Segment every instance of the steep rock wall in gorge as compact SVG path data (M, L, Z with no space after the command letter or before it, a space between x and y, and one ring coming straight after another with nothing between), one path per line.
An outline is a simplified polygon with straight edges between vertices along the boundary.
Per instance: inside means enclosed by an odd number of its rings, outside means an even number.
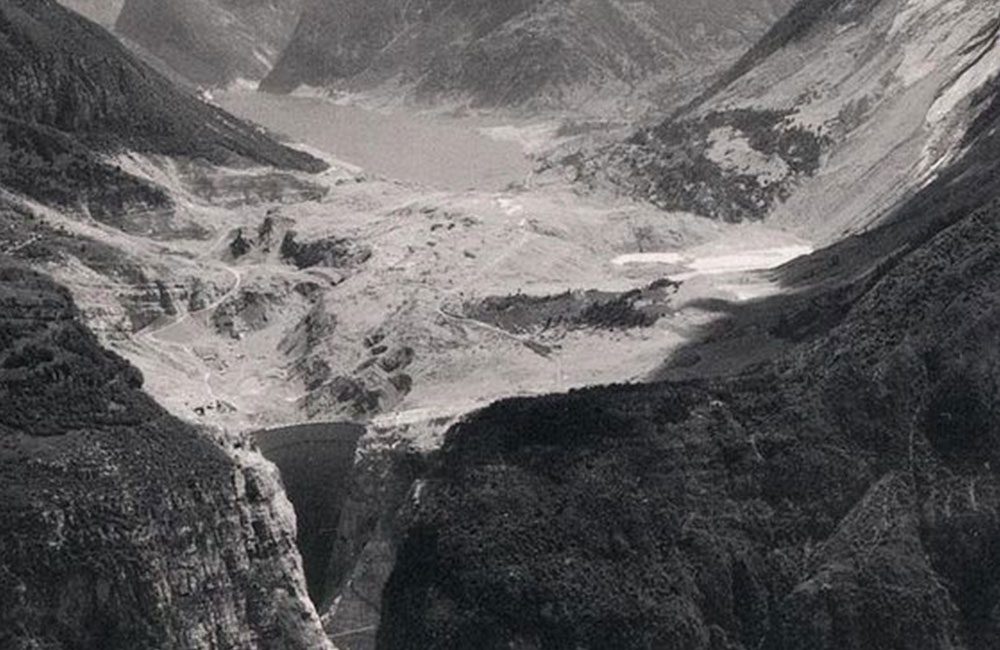
M169 416L141 391L142 376L124 361L100 348L93 336L82 327L69 294L38 274L6 265L0 271L0 521L0 646L7 648L302 648L331 648L307 594L300 561L294 545L294 516L273 468L245 441L214 441L206 434Z

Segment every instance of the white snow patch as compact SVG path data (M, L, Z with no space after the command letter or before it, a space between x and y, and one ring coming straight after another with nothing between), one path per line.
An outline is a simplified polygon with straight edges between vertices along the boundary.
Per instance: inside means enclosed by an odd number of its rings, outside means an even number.
M524 212L524 206L512 199L506 198L497 198L496 201L497 205L509 216L514 216Z
M801 256L810 254L814 249L809 245L792 245L782 247L743 251L730 254L697 258L691 263L687 265L695 275L706 275L736 272L773 269L791 260Z
M612 259L612 264L618 266L623 266L637 264L672 264L674 265L685 264L692 259L680 253L672 252L652 252L650 253L633 253L621 255Z
M611 261L616 265L639 264L666 264L683 265L688 271L670 276L674 280L681 281L700 276L740 272L756 271L772 269L800 256L810 254L814 249L807 245L790 245L779 247L740 251L726 254L697 257L675 252L653 253L636 253L619 256Z

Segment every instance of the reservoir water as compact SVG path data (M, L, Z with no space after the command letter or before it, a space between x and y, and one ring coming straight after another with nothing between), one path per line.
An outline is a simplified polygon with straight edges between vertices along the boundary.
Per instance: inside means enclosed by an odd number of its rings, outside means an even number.
M498 191L527 178L532 168L531 162L516 143L490 138L479 131L480 124L473 120L422 115L401 111L385 112L338 104L322 98L273 95L245 90L232 90L214 95L215 103L231 113L262 125L294 142L302 142L376 175L417 183L444 190L468 190Z

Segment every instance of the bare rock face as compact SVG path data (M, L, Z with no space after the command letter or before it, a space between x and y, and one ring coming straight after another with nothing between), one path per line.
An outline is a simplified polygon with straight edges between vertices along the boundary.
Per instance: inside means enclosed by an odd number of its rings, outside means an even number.
M420 440L444 431L445 422L430 422L419 425L369 425L367 432L358 442L358 446L339 517L326 571L322 607L324 626L331 639L343 650L370 650L374 649L381 617L382 595L396 562L396 556L408 520L422 490L418 479L424 472L437 444Z
M301 85L350 87L366 89L401 86L417 99L430 101L453 100L481 106L572 106L625 94L682 97L704 79L746 50L791 3L779 0L736 3L726 0L692 3L603 0L577 2L524 0L499 3L481 0L403 2L396 0L307 0L294 36L261 88L285 93Z
M121 359L101 349L94 337L81 326L69 295L42 276L17 268L0 269L0 519L0 646L7 648L331 648L308 597L294 540L296 521L273 468L246 441L219 442L169 416L141 391L142 375Z
M314 602L324 601L327 587L327 571L334 545L339 543L338 524L352 478L358 440L364 433L364 427L345 423L310 423L256 432L254 436L265 456L277 466L297 516L298 526L297 542L302 556L310 594Z
M250 290L242 290L219 306L212 314L211 319L213 327L220 333L239 340L249 333L262 330L267 327L274 315L275 310L279 309L284 300L283 296L266 291Z
M259 431L254 434L263 454L277 465L298 519L298 545L303 557L310 595L322 613L327 636L342 650L370 650L374 648L381 612L382 592L392 572L403 531L422 490L418 477L424 472L439 443L446 421L434 421L416 425L380 424L361 425L317 422Z
M125 0L115 30L156 56L189 81L206 86L226 85L238 79L259 80L266 75L290 36L298 18L302 0L175 0L167 3L154 0Z

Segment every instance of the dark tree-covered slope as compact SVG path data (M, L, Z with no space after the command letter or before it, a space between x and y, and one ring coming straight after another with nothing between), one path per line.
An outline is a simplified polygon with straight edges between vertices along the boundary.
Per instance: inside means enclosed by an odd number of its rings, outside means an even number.
M322 169L321 163L303 153L280 146L250 126L176 88L126 51L110 34L65 9L52 0L4 0L0 5L0 82L0 115L73 134L88 145L104 148L130 148L145 152L204 158L212 162L225 163L241 160L310 171Z

